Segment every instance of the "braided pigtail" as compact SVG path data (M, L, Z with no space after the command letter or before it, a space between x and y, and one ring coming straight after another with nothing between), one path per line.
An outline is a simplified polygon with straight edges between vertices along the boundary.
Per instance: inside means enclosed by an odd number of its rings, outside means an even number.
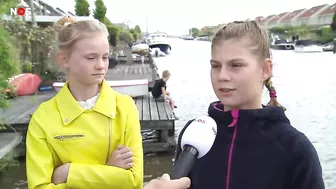
M285 112L286 110L286 108L281 105L277 100L276 90L275 89L271 80L271 78L270 78L265 81L265 85L269 92L270 96L270 100L268 104L266 105L269 106L275 106L280 107L284 109Z

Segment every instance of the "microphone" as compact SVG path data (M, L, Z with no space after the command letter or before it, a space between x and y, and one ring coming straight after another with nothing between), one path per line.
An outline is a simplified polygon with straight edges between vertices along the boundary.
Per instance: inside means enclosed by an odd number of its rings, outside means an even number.
M207 116L200 116L193 121L185 130L181 138L181 147L182 151L180 155L173 168L171 176L172 179L177 179L188 176L189 173L193 165L197 159L202 157L208 153L212 146L215 140L217 133L217 125L215 121L211 117Z

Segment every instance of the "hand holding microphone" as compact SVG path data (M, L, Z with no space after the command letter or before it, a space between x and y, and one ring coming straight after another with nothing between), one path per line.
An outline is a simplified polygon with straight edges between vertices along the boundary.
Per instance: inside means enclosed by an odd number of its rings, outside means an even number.
M215 121L211 117L207 116L200 116L193 121L185 130L182 134L181 141L181 147L182 151L177 160L174 166L171 176L172 179L177 179L188 176L189 173L193 165L197 159L202 157L208 153L212 146L215 140L217 133L217 125Z
M160 179L156 179L152 180L146 185L145 184L144 189L187 189L189 188L191 183L190 179L186 177L174 180L170 180L170 176L168 174L164 174Z

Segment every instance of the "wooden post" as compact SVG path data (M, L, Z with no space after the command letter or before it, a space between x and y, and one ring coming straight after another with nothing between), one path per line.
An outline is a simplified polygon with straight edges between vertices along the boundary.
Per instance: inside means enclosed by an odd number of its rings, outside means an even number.
M336 52L336 31L334 32L333 45L333 54L335 54Z
M126 54L127 60L127 64L132 64L133 62L132 53L132 49L128 47L126 47Z
M37 25L35 17L35 9L34 5L33 0L29 0L29 5L31 9L31 22L34 28L35 27L37 26Z

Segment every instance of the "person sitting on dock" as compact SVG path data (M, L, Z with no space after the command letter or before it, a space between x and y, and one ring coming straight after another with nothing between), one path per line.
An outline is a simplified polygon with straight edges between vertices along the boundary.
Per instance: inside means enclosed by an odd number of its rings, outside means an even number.
M285 114L285 108L278 103L276 91L271 79L273 74L273 62L271 58L269 38L266 31L254 21L237 21L222 26L213 36L211 44L210 76L213 90L218 100L209 104L207 115L213 119L217 125L215 140L208 153L201 158L196 160L188 176L191 180L191 189L202 189L206 188L217 189L325 189L321 164L315 148L307 136L293 127ZM179 162L179 155L182 154L181 141L183 135L194 120L190 120L179 133L175 162ZM262 105L262 96L264 87L269 91L270 100L267 105ZM195 135L195 141L208 139L199 132L199 136ZM205 151L199 144L198 149ZM191 140L185 140L186 144ZM187 136L190 136L190 129ZM208 144L205 140L204 144Z
M170 93L166 90L167 88L166 82L168 81L170 77L170 73L168 70L164 70L162 74L162 78L155 81L155 83L151 91L152 95L156 100L161 101L168 101L175 119L178 119L174 112L174 108L177 108L174 101L170 95Z
M129 96L123 95L113 90L104 79L109 65L109 53L108 32L106 26L97 20L89 20L77 21L72 17L66 16L55 22L54 27L58 34L58 50L56 60L67 74L68 79L60 91L51 99L41 104L33 114L29 123L26 141L26 169L28 189L47 188L51 189L82 188L95 188L99 189L112 188L143 189L143 155L142 138L138 111L133 99Z

